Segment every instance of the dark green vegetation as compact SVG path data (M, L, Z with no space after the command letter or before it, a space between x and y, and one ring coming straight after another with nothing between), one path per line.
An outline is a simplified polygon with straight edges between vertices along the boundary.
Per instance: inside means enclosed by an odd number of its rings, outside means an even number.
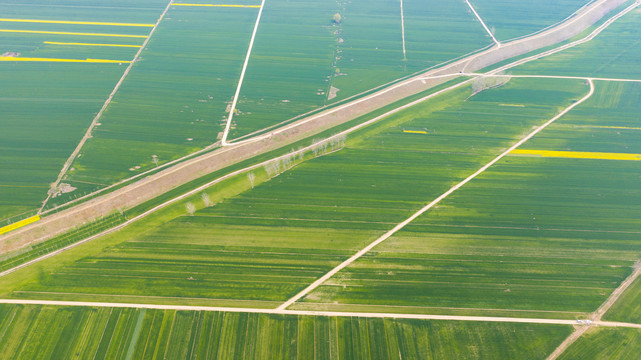
M560 360L599 360L603 359L614 360L634 360L638 359L641 352L641 330L637 329L623 328L592 328L567 349L566 352L559 357Z
M636 9L619 19L591 41L534 62L520 66L514 69L514 73L525 74L535 74L616 78L633 79L641 79L641 71L637 60L641 57L641 35L638 30L638 25L641 20L641 10Z
M194 216L181 216L136 236L121 235L121 241L103 251L85 255L73 263L44 270L44 275L12 288L6 287L13 297L39 298L45 296L60 299L77 298L125 299L146 302L177 302L231 304L238 306L274 306L288 298L387 230L476 170L503 150L534 125L540 124L587 91L580 81L516 80L503 87L479 94L464 102L470 89L460 89L446 97L436 98L392 117L374 128L355 134L342 151L306 162L260 186L215 206L198 211ZM497 106L514 100L514 92L530 99L526 107ZM558 90L553 96L547 96L544 89L552 85ZM405 133L412 130L423 130L429 134ZM247 186L247 178L239 179ZM184 208L176 212L185 214Z
M268 315L258 314L136 309L0 305L0 345L3 359L70 359L74 358L115 359L377 359L542 359L570 332L571 327L547 325L450 322L410 320Z
M470 0L470 1L489 28L496 33L493 33L499 41L506 41L513 38L522 37L538 31L553 25L565 19L576 11L590 1L582 0L548 0L526 1L498 0Z
M638 220L641 216L639 181L641 174L637 161L508 157L462 188L384 243L340 273L337 277L308 296L306 302L322 303L325 308L355 309L359 303L371 310L408 311L395 306L411 306L415 312L462 312L507 313L498 309L518 311L514 315L534 310L538 316L573 317L579 313L594 311L630 272L641 251ZM619 125L627 118L627 126L639 126L638 121L629 121L629 115L639 106L637 85L601 84L593 98L525 144L524 149L624 152L639 152L634 130L617 130L594 127ZM471 99L477 101L497 99L499 92L484 92ZM524 111L531 106L525 99L534 97L519 94ZM553 92L545 92L554 98Z
M604 316L604 319L614 321L641 323L641 278L637 278L627 290L623 294L612 307Z
M0 88L0 106L2 113L0 120L0 164L0 226L6 225L6 219L14 216L25 217L38 208L46 197L49 186L56 178L63 164L75 147L93 118L124 71L126 64L55 63L51 62L0 62L3 84ZM140 45L144 39L140 38L86 36L0 32L0 55L6 52L19 52L21 57L39 57L43 58L132 60L137 48L52 45L43 42L74 42ZM0 5L2 18L145 23L154 22L159 13L152 9L104 9L99 13L89 8L62 8L54 6ZM52 24L1 22L0 29L144 35L150 30L146 27L98 26L68 24Z
M299 1L271 0L266 4L237 108L239 112L234 118L234 126L230 139L242 136L285 121L323 106L331 104L416 72L456 58L487 46L490 41L472 15L467 13L465 4L455 0L441 1L405 1L405 26L407 55L403 54L400 2L385 0L363 1ZM335 13L341 13L341 23L334 23L331 19Z

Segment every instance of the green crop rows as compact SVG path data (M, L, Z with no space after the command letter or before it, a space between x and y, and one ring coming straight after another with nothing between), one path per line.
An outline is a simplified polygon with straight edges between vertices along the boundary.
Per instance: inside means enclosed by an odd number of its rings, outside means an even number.
M558 358L562 360L591 360L604 359L633 360L638 359L641 352L641 331L638 329L614 328L595 328L590 330L585 334L564 353Z
M565 19L590 1L582 0L550 0L528 1L494 0L470 0L470 1L486 24L492 30L499 41L505 41L511 39L528 35L555 24Z
M641 79L641 74L638 64L638 60L641 55L641 49L638 45L641 41L641 35L638 31L638 24L641 19L641 10L637 9L622 17L606 29L593 40L562 52L516 68L514 72L521 74L535 74L596 77L634 79Z
M570 331L569 327L548 325L444 322L432 321L330 317L294 316L136 309L28 306L0 305L0 345L5 359L70 359L74 358L119 359L267 359L441 359L445 358L474 359L539 359L551 351Z

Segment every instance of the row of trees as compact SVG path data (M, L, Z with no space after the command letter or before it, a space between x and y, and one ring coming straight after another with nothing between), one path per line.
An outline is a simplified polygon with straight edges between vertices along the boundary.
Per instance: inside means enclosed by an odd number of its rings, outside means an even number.
M309 152L313 153L314 158L338 151L344 148L347 135L339 135L320 141L314 141L313 145L307 149L292 150L289 154L272 160L264 165L263 167L269 179L275 177L299 164L305 159L305 155ZM205 207L212 207L214 203L208 193L201 193L201 199ZM192 202L187 202L185 205L187 213L193 216L197 210L196 205ZM256 174L253 172L248 172L247 177L252 189L256 184Z

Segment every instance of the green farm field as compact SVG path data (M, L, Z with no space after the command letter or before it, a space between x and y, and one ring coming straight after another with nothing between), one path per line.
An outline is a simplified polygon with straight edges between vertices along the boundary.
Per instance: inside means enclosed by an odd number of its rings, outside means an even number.
M453 322L335 317L299 316L137 309L61 307L0 305L0 341L5 359L68 359L77 358L114 359L309 359L442 359L446 357L462 359L541 359L569 334L571 328L567 326L545 325Z
M154 155L160 165L211 145L216 141L222 128L221 123L225 118L227 104L233 95L256 13L256 9L217 8L213 10L208 8L174 6L170 9L143 53L102 118L101 123L83 149L68 175L70 184L90 183L95 185L89 191L156 167Z
M530 1L492 0L469 0L489 28L494 31L494 34L499 41L506 41L531 34L553 25L563 20L571 15L585 5L594 2L590 0L548 0Z
M636 161L549 158L508 156L422 216L312 293L297 307L309 308L320 302L324 309L368 309L372 311L406 311L407 306L418 312L507 314L534 313L544 317L571 318L585 316L596 309L629 274L641 254L641 247L638 242L641 193L638 189L641 172ZM565 150L588 152L637 153L639 149L634 130L608 128L626 122L626 126L639 127L627 116L638 107L638 85L599 82L594 96L523 145L522 149ZM492 92L482 92L478 98L493 97Z
M638 359L641 348L641 330L637 329L613 328L608 329L602 328L595 328L590 330L575 343L563 354L558 358L562 360L589 360L606 359L629 360Z
M310 283L462 179L507 147L527 130L551 117L574 99L581 97L585 87L581 81L514 80L501 88L487 91L465 100L469 95L469 89L462 89L453 96L436 98L391 118L375 128L362 131L349 140L345 149L307 162L221 204L200 210L192 216L182 216L135 237L122 236L122 240L101 252L78 259L66 266L58 266L10 290L10 296L24 298L89 299L96 298L129 301L212 304L225 305L272 307L292 296ZM514 100L514 93L531 98L525 107L502 106ZM550 97L542 90L553 85L558 91ZM425 128L430 134L406 133ZM420 179L421 187L412 186Z
M230 138L241 137L348 98L406 76L486 47L491 41L483 32L481 25L473 21L474 17L465 11L466 5L457 1L435 2L404 1L405 13L406 54L403 53L400 2L387 0L342 2L322 1L303 1L295 3L282 0L273 0L266 3L246 77L242 88ZM332 15L339 12L343 17L339 24L333 23ZM283 15L289 13L297 15L283 22ZM374 18L377 25L370 26Z
M1 61L3 83L15 85L0 87L0 103L4 112L0 122L2 129L0 133L0 158L3 165L0 169L0 224L5 225L8 218L27 216L39 208L47 196L50 183L54 182L64 163L82 137L85 131L126 68L127 63L78 63ZM19 53L20 57L58 59L101 59L131 61L138 48L118 47L65 45L60 43L94 43L140 46L150 27L69 24L27 23L4 21L0 23L0 53L12 52ZM0 10L5 18L13 19L118 22L145 24L154 23L159 13L152 9L141 9L107 8L98 15L94 9L82 8L62 8L54 5L34 2L33 4L0 4ZM137 37L71 35L44 33L26 33L17 31L38 31L127 35Z
M606 29L593 40L554 55L514 68L514 74L520 74L576 76L633 79L641 80L641 71L638 65L638 60L641 55L641 35L638 31L638 24L641 19L641 9L636 9L627 14Z

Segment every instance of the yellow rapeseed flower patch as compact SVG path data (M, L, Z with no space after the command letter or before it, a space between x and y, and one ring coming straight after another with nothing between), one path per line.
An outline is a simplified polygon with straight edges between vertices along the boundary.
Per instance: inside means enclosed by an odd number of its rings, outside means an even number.
M125 23L101 22L74 21L47 20L25 19L14 19L0 18L0 22L8 22L31 23L36 23L59 24L86 25L92 25L115 26L138 27L154 27L154 24Z
M511 152L511 154L520 155L524 155L545 157L564 158L587 159L617 160L637 161L641 161L641 154L619 153L586 152L562 151L534 150L526 150L516 149Z
M17 222L0 228L0 235L4 234L17 229L38 221L40 220L40 216L36 215L36 216L31 217Z
M79 59L67 59L45 58L33 58L11 57L0 57L0 61L27 62L59 62L82 63L131 63L131 61L116 60L94 59L87 59L83 60Z

